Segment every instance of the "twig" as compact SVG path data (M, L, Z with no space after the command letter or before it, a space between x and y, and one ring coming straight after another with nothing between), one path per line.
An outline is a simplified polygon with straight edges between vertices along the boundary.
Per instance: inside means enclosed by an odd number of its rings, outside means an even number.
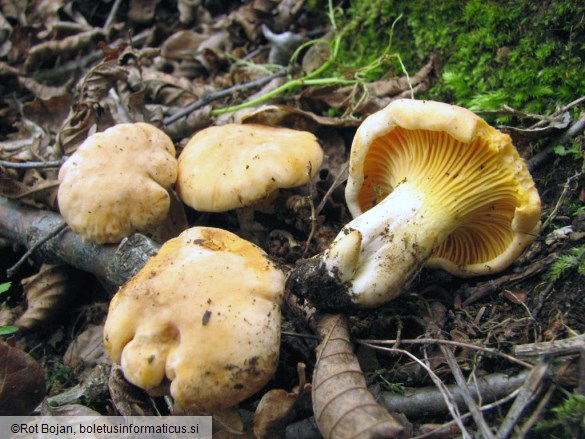
M309 162L307 168L309 179L309 193L308 200L311 212L311 218L310 216L311 225L311 229L308 237L306 243L302 256L304 258L309 249L312 240L317 228L317 213L314 204L314 193L315 191L314 182L311 178L312 170L312 164L313 163Z
M517 273L501 276L499 278L485 282L468 290L469 295L462 305L467 306L488 295L497 291L507 284L513 284L533 276L541 272L547 268L558 259L559 255L556 253L552 253L545 257L525 267L521 273Z
M21 169L33 169L54 168L58 168L65 162L66 158L65 156L62 160L43 161L39 161L17 162L9 162L11 161L0 160L0 165L6 168Z
M492 348L477 345L463 342L442 339L422 338L420 339L411 339L389 340L355 340L360 343L383 344L395 344L399 342L402 344L430 344L449 345L462 348L485 352L499 356L510 362L514 363L526 368L531 369L534 365L531 363L524 361L502 352Z
M441 392L433 386L418 388L408 388L401 394L385 391L381 393L382 402L388 410L402 412L409 418L437 416L443 416L448 410ZM479 378L469 386L475 399L490 403L517 390L525 381L530 371L525 370L516 375L508 375L501 373L489 374ZM459 407L463 407L464 403L459 386L455 384L449 384L445 386L452 395L455 402Z
M327 191L324 195L323 198L319 204L316 209L316 215L319 215L331 195L339 185L340 185L347 179L348 175L349 162L345 162L340 169L339 173Z
M360 343L364 345L379 350L406 355L420 365L427 373L439 391L448 410L460 429L463 437L471 439L471 436L461 421L461 417L456 400L452 392L453 388L449 388L424 362L409 352L401 349L382 347L377 345L364 342ZM400 408L396 411L402 411ZM389 407L386 403L385 407Z
M541 385L543 379L546 375L548 370L548 364L539 364L532 369L528 376L512 406L506 416L496 434L497 439L504 439L508 437L525 409L535 398Z
M584 102L585 102L585 96L581 96L581 97L562 107L557 111L556 110L555 114L561 114L578 105Z
M582 117L573 123L561 136L550 141L548 146L546 147L527 161L527 167L530 172L534 171L540 165L545 162L556 146L564 144L581 133L585 128L585 117Z
M60 234L48 240L38 247L37 252L46 263L64 263L93 274L107 281L110 285L119 286L135 274L158 249L159 245L142 234L135 234L116 245L101 245L89 242L85 242L76 234L70 230L65 230ZM10 239L13 244L18 244L28 248L35 247L38 240L43 240L45 236L64 224L63 218L57 213L27 207L19 203L0 197L0 235Z
M553 395L555 390L555 385L551 384L548 388L546 392L539 402L537 406L526 422L520 428L517 437L524 438L528 432L539 419L542 412L545 409Z
M454 377L457 384L461 390L462 396L474 420L476 425L481 433L483 438L488 439L494 438L492 430L487 423L477 403L471 393L467 382L462 372L452 351L444 345L441 345L441 350L443 353Z
M230 95L234 93L263 86L276 78L284 76L287 72L287 68L283 68L272 74L243 84L239 84L220 91L208 93L196 101L174 114L164 119L163 124L166 126L171 124L179 119L204 106L214 101Z
M513 350L515 355L526 358L542 357L547 356L556 356L573 355L579 353L585 346L585 334L584 334L564 339L547 342L541 342L518 345L514 346Z
M8 269L6 273L8 278L11 278L16 272L40 246L44 244L51 239L57 236L66 229L68 228L68 224L64 223L58 226L53 230L45 235L42 239L39 240L27 250L24 254L13 266Z
M115 19L119 9L122 2L121 0L115 0L114 4L112 6L109 14L103 26L103 29L107 31L110 27Z
M563 186L563 189L553 209L545 221L542 225L542 230L546 230L549 225L555 218L562 204L565 200L570 190L572 190L572 184L580 178L584 173L580 171L567 179Z
M519 389L516 389L505 397L494 402L493 403L480 406L480 411L486 411L500 406L507 403L515 398L519 392ZM429 432L414 437L411 439L424 439L433 436L437 433L441 431L449 428L455 424L454 419ZM464 420L472 416L469 412L461 416L461 419Z

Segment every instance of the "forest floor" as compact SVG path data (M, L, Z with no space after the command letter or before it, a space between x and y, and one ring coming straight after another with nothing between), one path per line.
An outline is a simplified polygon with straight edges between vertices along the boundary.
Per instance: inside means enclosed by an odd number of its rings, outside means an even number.
M172 413L170 398L153 397L126 382L103 348L102 333L114 285L62 258L58 265L49 250L25 253L32 240L20 226L31 216L57 211L58 168L90 134L124 122L149 122L164 130L177 146L177 156L194 133L209 126L235 122L258 123L311 131L322 145L326 159L310 185L282 191L274 213L257 213L255 218L264 228L255 238L259 245L288 272L298 260L321 253L350 218L343 196L345 168L355 130L365 117L398 98L422 96L441 81L441 55L429 54L420 70L367 82L350 77L319 77L335 52L335 36L325 14L311 13L303 1L198 2L180 1L181 9L155 0L143 2L69 2L54 0L23 8L19 2L4 1L0 24L0 259L1 307L0 383L0 414L26 414L38 408L43 414L145 414ZM424 269L399 298L375 310L347 312L351 341L370 392L399 421L403 437L583 437L585 430L585 219L583 99L576 96L553 114L539 116L504 107L497 112L513 121L500 129L509 134L530 169L542 201L542 230L536 240L508 270L487 277L460 279L439 270ZM292 390L305 378L311 383L318 340L310 323L289 300L284 306L280 358L275 376L264 389L240 404L244 432L221 431L222 436L269 437L306 438L321 436L314 425L310 391ZM218 227L241 234L236 213L200 213L187 209L188 224ZM278 400L283 412L257 414L254 428L251 420L261 398L274 388L290 392ZM301 43L328 37L328 42L301 47ZM476 385L480 390L475 402L467 400ZM473 389L465 395L461 378ZM452 394L458 403L446 404Z

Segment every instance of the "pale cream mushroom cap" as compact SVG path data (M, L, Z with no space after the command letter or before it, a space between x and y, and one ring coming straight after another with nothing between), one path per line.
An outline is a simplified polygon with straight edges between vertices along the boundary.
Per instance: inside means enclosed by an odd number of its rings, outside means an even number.
M220 229L205 227L194 227L165 243L156 256L150 259L143 269L118 291L112 300L104 330L105 346L113 361L121 365L126 379L137 386L147 390L157 389L167 379L171 382L170 393L183 409L212 412L229 408L261 389L275 373L279 353L280 333L280 308L284 287L284 274L268 258L263 250L231 233Z
M101 243L116 243L136 231L147 231L163 221L169 212L170 202L169 191L177 178L177 164L173 142L166 134L154 126L145 123L118 124L104 131L88 137L62 166L59 173L58 199L60 212L69 226L85 240Z
M349 177L346 189L346 200L352 216L357 217L377 204L403 182L412 183L429 200L455 219L458 226L436 250L426 264L430 267L442 268L458 276L470 276L500 271L508 267L537 236L540 226L541 203L537 190L524 162L514 147L509 136L488 125L485 121L467 109L439 102L402 99L393 102L384 109L368 117L359 128L354 139L351 153Z
M267 197L279 188L290 188L304 185L318 171L323 159L323 152L315 136L308 132L254 124L228 124L210 127L200 131L193 136L179 156L178 165L177 193L184 203L198 211L213 212L221 212L252 205Z

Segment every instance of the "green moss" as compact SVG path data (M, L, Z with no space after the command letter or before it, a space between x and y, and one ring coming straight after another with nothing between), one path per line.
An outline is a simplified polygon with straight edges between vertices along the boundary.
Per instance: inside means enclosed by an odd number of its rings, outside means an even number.
M451 102L476 110L500 109L504 104L530 112L545 114L585 94L585 82L582 71L585 54L585 3L575 0L551 0L544 2L521 0L486 1L482 0L409 1L387 0L350 0L341 4L337 11L338 28L344 32L338 59L332 73L350 78L370 65L364 80L373 80L403 74L395 54L399 54L411 75L423 66L432 52L439 53L443 68L443 79L422 97Z
M561 439L562 438L577 437L577 431L583 431L585 428L585 396L577 393L573 393L568 395L562 403L551 409L552 417L540 421L535 427L533 436L537 438Z

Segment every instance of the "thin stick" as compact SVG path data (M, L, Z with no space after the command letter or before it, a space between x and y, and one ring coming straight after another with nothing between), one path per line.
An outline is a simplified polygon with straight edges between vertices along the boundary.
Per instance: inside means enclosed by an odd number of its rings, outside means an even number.
M527 162L527 167L530 172L532 172L545 161L557 145L561 145L567 143L571 139L579 135L585 128L585 117L582 117L574 122L561 136L550 141L548 146L532 157Z
M410 344L437 344L448 345L485 352L499 356L511 362L522 366L529 369L533 368L535 365L517 358L492 348L462 342L440 339L422 338L424 339L401 339L399 343ZM381 344L396 344L399 340L356 340L356 342L362 343Z
M316 214L318 215L324 207L327 201L335 189L347 179L348 175L349 162L346 162L341 168L339 173L323 197L316 210Z
M103 26L103 30L108 30L112 24L117 14L122 2L121 0L115 0L114 4L113 4L109 14Z
M461 390L461 394L474 420L476 425L484 438L489 439L495 438L491 429L487 423L480 409L478 404L474 399L470 391L465 378L452 351L443 345L440 348L445 357L457 384Z
M313 180L311 179L312 169L312 164L310 161L307 166L307 170L309 178L309 194L308 199L310 207L311 213L311 218L310 216L311 224L311 229L308 237L306 243L302 256L304 258L309 249L311 242L316 231L317 225L317 215L313 200L315 191L314 184Z
M503 398L494 402L489 404L483 405L480 408L481 411L485 411L490 410L499 406L507 403L512 400L516 397L520 390L521 389L517 389L512 392ZM414 437L411 439L424 439L434 435L439 432L443 430L447 429L456 424L455 420L452 420L429 432ZM471 417L471 413L468 412L461 416L461 419L464 420Z
M449 390L440 378L422 361L414 355L407 351L400 349L383 347L373 344L367 342L361 341L360 344L376 349L389 352L402 354L408 356L422 367L429 375L429 376L441 393L444 399L450 413L456 423L460 429L463 437L471 439L471 436L463 424L455 399Z
M283 68L272 74L247 83L235 85L235 86L215 92L208 93L196 101L174 114L164 119L163 123L166 127L181 118L188 115L194 111L212 102L212 101L220 99L230 95L233 93L263 86L276 78L284 76L287 72L287 68Z
M15 273L26 261L32 254L35 251L42 245L46 242L55 237L68 228L68 223L63 223L45 236L28 249L25 253L13 266L8 269L6 273L8 278L11 278Z
M563 187L563 189L552 211L548 217L542 225L541 229L545 230L551 222L555 219L560 208L568 194L571 189L572 184L580 178L584 174L581 172L577 172L576 174L568 178Z
M556 387L553 383L548 388L546 392L539 402L537 406L526 422L520 427L520 431L516 437L524 438L528 432L539 419L542 412L545 409L553 395Z
M534 367L528 376L512 406L498 429L497 436L498 439L504 439L509 436L525 409L534 399L536 397L541 385L543 379L546 375L548 368L548 364L539 364L538 366Z
M64 163L65 159L60 160L42 161L15 162L0 160L0 165L6 168L21 169L31 169L54 168L58 168Z

